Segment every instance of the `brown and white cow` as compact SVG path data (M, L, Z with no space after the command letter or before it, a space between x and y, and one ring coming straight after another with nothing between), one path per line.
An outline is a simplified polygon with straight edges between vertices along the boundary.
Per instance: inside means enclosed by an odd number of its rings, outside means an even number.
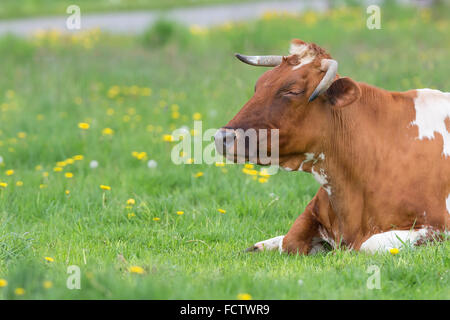
M430 89L411 90L404 92L392 92L337 75L337 62L324 50L315 44L293 39L289 56L251 56L235 55L246 64L275 67L262 75L257 82L254 95L228 124L219 130L215 136L217 151L236 162L235 145L240 137L235 135L236 129L279 129L279 166L287 170L309 172L322 185L303 213L298 217L287 234L257 243L249 249L257 251L277 249L283 252L309 254L321 249L323 243L361 251L374 252L408 244L418 244L430 236L448 234L450 213L450 94Z

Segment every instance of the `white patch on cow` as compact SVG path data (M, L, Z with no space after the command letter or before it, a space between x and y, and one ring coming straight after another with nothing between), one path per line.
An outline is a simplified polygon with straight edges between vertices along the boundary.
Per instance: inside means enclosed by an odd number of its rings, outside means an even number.
M254 247L257 248L257 251L272 250L277 250L277 248L280 252L281 254L282 250L282 244L284 236L278 236L267 240L261 241L255 244Z
M393 248L399 249L405 245L414 245L418 240L426 235L428 231L427 228L416 230L394 230L382 233L376 234L372 236L361 245L360 250L365 252L372 253L379 252L388 251Z
M332 195L332 191L331 186L327 185L329 186L323 186L324 189L330 197Z
M324 185L328 183L327 178L327 176L323 168L319 169L319 172L316 172L314 169L314 167L311 168L311 174L312 172L313 176L317 182L323 186Z
M296 70L307 64L311 63L315 58L316 57L314 51L311 50L308 44L303 44L299 45L294 43L291 43L290 50L290 54L293 55L297 55L299 59L299 64L293 67L293 70Z
M446 205L447 211L450 215L450 194L449 194L446 199Z
M416 119L410 124L417 125L419 132L418 139L422 140L425 138L431 140L435 138L435 133L441 134L443 141L443 154L445 157L450 156L450 134L447 130L445 120L450 117L450 93L445 93L438 90L426 89L417 89L417 96L414 100L416 115Z
M301 62L297 65L293 67L293 70L296 70L307 64L311 63L314 60L315 56L309 56L300 60Z
M292 171L293 169L289 167L281 167L283 170L288 171Z
M310 161L314 160L314 158L315 154L313 153L305 153L306 158L305 161Z
M314 153L305 153L305 160L303 161L302 162L297 170L299 171L303 171L303 165L308 162L313 161L313 165L311 168L311 172L316 181L323 186L328 195L331 196L332 193L331 186L327 185L328 183L328 178L326 173L324 169L323 168L319 169L319 172L315 171L314 169L314 165L319 161L324 161L325 159L325 155L322 151L316 158Z
M298 170L299 171L303 171L303 165L308 162L313 161L314 161L315 164L317 161L317 159L315 159L315 154L313 153L305 153L305 160L303 161L302 162Z
M320 226L318 230L320 235L321 239L326 242L330 245L332 246L332 248L336 249L337 247L335 240L331 237L330 236L324 227Z

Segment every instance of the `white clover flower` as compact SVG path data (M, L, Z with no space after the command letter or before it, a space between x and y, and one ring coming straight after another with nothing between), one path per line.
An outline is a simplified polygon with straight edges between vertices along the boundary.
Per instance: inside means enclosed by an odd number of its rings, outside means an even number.
M97 168L99 164L98 161L94 160L92 160L89 165L91 169L93 169Z
M157 162L154 160L149 160L147 163L148 168L156 168L157 166Z

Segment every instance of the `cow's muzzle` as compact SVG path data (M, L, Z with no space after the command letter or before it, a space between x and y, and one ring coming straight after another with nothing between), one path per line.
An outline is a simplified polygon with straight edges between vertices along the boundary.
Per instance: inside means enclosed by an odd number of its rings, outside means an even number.
M225 155L227 154L227 151L233 148L235 143L236 136L235 131L234 129L226 128L220 128L216 133L214 137L216 149L220 154Z

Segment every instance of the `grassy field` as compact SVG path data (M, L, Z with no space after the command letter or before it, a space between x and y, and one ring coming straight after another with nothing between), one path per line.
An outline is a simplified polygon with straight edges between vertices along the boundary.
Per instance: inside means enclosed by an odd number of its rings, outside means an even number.
M78 1L66 0L2 0L0 4L0 19L4 19L35 16L58 15L66 15L66 11L69 5L75 4L79 6L82 13L109 12L113 11L136 10L148 10L159 9L163 10L181 6L186 7L202 5L216 5L216 4L257 1L255 0L94 0L76 0Z
M265 182L242 172L243 165L173 165L169 155L175 143L169 141L172 130L184 126L192 128L193 119L202 119L204 129L222 127L252 95L255 80L265 71L239 63L232 55L235 51L250 54L282 54L287 52L289 41L295 37L314 42L329 50L339 62L341 74L391 90L429 87L449 91L450 86L448 57L450 50L448 8L431 11L383 9L381 30L367 31L365 8L353 8L319 15L310 12L298 17L267 14L260 21L236 25L227 24L214 29L184 28L162 22L140 37L119 37L88 31L75 37L63 36L55 32L41 33L30 39L0 38L0 161L0 299L111 299L235 299L240 294L248 294L254 299L450 299L450 243L446 242L399 253L370 255L353 252L339 251L313 256L289 256L276 253L247 254L242 251L255 242L286 233L319 187L312 177L304 173L279 172ZM81 268L81 290L70 290L66 287L67 269L72 264ZM370 265L380 267L381 290L369 290L366 285ZM156 161L157 167L147 166L150 160Z

